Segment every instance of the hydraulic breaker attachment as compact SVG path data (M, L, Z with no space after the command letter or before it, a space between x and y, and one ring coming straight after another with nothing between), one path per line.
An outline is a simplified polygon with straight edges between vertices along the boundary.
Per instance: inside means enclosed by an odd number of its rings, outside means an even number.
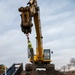
M30 12L30 10L28 6L24 7L21 7L17 10L19 10L20 13L21 11L21 27L22 31L26 34L31 33L31 27L33 26L32 21L32 16Z

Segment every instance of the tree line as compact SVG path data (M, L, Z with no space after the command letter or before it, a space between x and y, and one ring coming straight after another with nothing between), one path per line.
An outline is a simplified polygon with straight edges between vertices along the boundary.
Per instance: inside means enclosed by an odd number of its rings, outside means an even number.
M67 65L63 65L60 70L62 70L64 73L66 71L70 71L73 66L75 69L75 58L71 58L69 63Z

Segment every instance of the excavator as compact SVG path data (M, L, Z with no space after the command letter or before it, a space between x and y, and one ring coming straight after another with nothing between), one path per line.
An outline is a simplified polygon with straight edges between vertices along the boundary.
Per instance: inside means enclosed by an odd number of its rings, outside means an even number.
M26 73L24 74L29 75L40 75L37 70L37 68L41 68L39 69L44 68L46 69L45 74L43 71L44 75L45 75L46 72L46 75L56 75L54 73L55 65L50 63L52 62L51 59L51 53L52 53L50 49L43 49L43 45L42 40L43 39L42 34L41 28L40 15L40 9L38 5L37 0L30 0L27 4L27 6L25 7L21 7L18 9L21 13L20 17L21 15L21 29L23 33L27 36L27 38L28 42L27 40L28 46L28 53L29 61L32 63L27 63L25 67L25 71ZM36 54L34 54L34 50L31 43L29 35L32 33L32 29L33 25L35 26L36 36ZM34 23L32 23L33 20Z

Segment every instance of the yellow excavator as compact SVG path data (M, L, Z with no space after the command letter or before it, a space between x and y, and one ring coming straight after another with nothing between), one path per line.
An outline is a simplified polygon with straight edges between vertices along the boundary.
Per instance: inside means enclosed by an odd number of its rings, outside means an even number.
M54 64L51 64L51 57L50 59L51 55L51 50L49 49L43 49L43 45L42 40L43 37L42 36L41 28L40 17L40 11L39 7L37 3L37 0L30 0L27 4L27 6L25 7L21 7L17 10L19 10L20 13L21 11L21 29L24 34L26 34L28 42L28 57L30 58L30 62L33 64L26 64L25 68L26 72L28 72L32 70L36 70L38 68L45 68L47 73L48 71L50 75L52 73L50 71L54 70L54 66L55 68ZM29 34L31 34L32 28L33 27L32 18L34 19L34 22L36 34L36 42L37 46L36 47L36 54L34 54L34 50L31 43L29 38Z

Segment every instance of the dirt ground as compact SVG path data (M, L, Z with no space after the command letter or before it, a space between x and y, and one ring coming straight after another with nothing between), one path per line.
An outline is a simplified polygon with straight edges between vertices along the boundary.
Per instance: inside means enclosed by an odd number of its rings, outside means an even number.
M65 75L75 75L75 71L68 71L70 72L66 72Z

